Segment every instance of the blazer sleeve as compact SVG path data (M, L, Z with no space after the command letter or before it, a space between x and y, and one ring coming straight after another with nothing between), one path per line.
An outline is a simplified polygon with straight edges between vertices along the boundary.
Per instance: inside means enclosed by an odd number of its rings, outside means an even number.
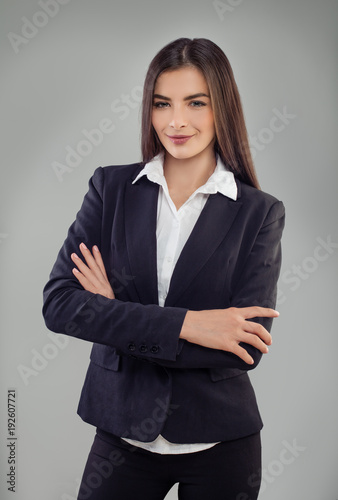
M285 221L285 209L282 201L276 201L271 207L260 229L244 264L234 277L235 284L230 303L230 307L246 307L255 305L264 307L275 308L277 295L277 285L281 264L281 239ZM257 366L262 356L261 352L251 345L244 343L239 344L246 349L254 360L254 364L250 365L234 354L229 352L208 348L180 339L180 350L175 362L156 360L156 362L168 367L177 368L218 368L246 370L251 370ZM261 324L270 332L272 324L272 318L259 318L249 319Z
M105 298L101 295L92 293L83 289L82 285L77 281L72 272L74 265L70 257L72 252L78 252L79 245L82 241L91 246L96 244L100 247L103 210L104 168L98 167L89 182L89 189L74 222L69 229L67 237L58 255L43 293L43 314L47 328L54 332L69 335L92 342L106 345L114 348L123 355L136 355L140 354L134 346L142 344L149 346L148 352L142 356L151 356L153 360L160 356L162 360L175 361L179 344L179 336L187 309L172 307L164 308L154 304L144 305L137 303Z

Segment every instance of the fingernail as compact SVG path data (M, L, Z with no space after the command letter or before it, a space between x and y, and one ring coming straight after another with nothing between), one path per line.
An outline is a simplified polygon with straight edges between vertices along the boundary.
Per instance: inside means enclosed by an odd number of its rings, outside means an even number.
M80 246L84 249L87 249L86 245L82 242Z
M73 272L77 274L78 272L79 274L79 270L77 268L73 268Z
M79 258L76 253L72 253L71 256L73 258L78 259Z
M93 249L94 251L99 252L99 250L97 246L95 245L94 244Z

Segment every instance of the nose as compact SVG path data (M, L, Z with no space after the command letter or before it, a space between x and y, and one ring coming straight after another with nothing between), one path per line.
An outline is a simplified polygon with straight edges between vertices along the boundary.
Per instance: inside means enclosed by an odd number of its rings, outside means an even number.
M173 109L171 118L169 124L170 127L177 130L187 126L188 123L187 118L182 108L175 108L177 109Z

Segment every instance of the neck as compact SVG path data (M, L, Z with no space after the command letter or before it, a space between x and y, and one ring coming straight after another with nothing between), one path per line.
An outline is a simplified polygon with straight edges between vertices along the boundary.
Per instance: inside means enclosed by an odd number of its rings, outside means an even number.
M187 188L193 192L196 189L205 184L214 171L216 166L216 159L213 151L203 151L203 152L193 157L185 159L178 159L172 156L167 151L165 154L163 167L166 180L169 189L181 189L186 190Z

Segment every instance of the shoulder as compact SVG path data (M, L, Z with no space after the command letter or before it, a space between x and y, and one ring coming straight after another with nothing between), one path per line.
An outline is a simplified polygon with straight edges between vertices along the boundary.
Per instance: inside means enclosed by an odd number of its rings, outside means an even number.
M96 189L101 192L105 186L105 188L112 186L118 187L123 186L128 182L132 182L133 180L144 166L144 163L140 162L134 162L136 163L128 164L116 165L102 166L98 167L94 172L89 182L93 184Z
M263 217L265 219L265 223L269 223L285 216L285 208L283 202L267 192L260 190L241 181L236 178L236 182L238 187L238 199L248 211L255 215Z
M100 167L104 176L105 180L108 181L112 179L123 179L127 180L128 179L133 180L141 169L143 168L144 164L141 162L136 162L131 164L113 165L106 166Z

